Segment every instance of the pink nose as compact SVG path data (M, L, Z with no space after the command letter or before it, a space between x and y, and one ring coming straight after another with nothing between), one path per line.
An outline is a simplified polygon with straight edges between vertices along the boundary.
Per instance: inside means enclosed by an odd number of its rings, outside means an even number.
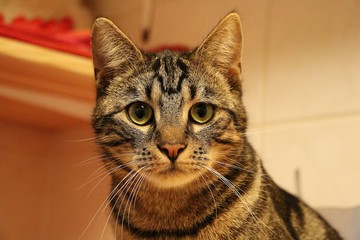
M177 158L181 151L183 151L186 147L186 145L182 144L166 144L159 146L160 151L164 152L173 163Z

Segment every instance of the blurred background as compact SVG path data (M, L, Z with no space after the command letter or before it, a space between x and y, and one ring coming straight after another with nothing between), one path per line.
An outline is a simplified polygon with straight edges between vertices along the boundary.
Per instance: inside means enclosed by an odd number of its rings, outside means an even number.
M321 210L330 221L337 225L347 239L359 239L360 229L360 99L360 0L282 1L278 0L234 1L196 0L116 0L0 0L0 226L0 240L30 239L77 240L113 239L111 226L106 227L109 214L104 208L109 190L109 180L103 173L99 154L94 143L90 122L91 112L94 105L94 85L92 64L89 53L89 32L93 21L98 15L110 18L141 48L147 50L160 49L165 47L182 48L191 48L199 44L220 19L233 9L241 14L245 42L243 56L244 98L249 114L249 137L261 156L270 175L285 189L300 196L312 206Z

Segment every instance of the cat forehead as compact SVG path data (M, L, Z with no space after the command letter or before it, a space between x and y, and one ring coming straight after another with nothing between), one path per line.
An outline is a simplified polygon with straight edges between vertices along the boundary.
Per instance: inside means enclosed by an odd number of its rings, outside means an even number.
M154 57L150 59L151 70L157 73L161 73L163 74L170 75L176 72L184 72L184 74L188 74L191 63L189 60L188 56L185 54L181 54L176 52L172 52L167 50L165 51L157 54L153 56Z
M185 103L207 102L215 104L228 100L229 96L228 94L230 90L225 80L221 81L220 77L213 71L201 64L201 62L194 58L188 53L184 53L165 51L154 54L146 54L145 61L135 65L127 75L120 74L112 81L108 90L109 98L113 98L117 99L121 96L120 104L126 106L129 102L142 101L149 102L164 108L173 109L170 112L181 109Z
M222 81L220 79L215 73L206 69L198 62L187 53L179 53L166 51L154 57L150 62L150 72L151 77L147 79L147 95L150 96L151 92L155 88L159 88L157 94L169 97L169 99L174 99L176 95L182 95L185 99L190 100L201 97L202 99L216 97L214 96L229 91L227 84L225 84L226 80Z
M163 93L172 94L176 93L180 93L184 80L189 78L189 69L190 67L186 60L176 55L166 52L158 56L151 62L151 70L153 74L153 81L157 81L159 84Z

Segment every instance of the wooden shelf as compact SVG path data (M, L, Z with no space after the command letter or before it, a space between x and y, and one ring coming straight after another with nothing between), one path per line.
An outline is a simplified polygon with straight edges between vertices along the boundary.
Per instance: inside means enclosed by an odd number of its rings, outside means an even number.
M95 83L93 77L93 68L91 60L83 57L61 52L14 40L0 37L0 121L10 122L42 128L54 130L59 130L89 123L92 109L95 102Z

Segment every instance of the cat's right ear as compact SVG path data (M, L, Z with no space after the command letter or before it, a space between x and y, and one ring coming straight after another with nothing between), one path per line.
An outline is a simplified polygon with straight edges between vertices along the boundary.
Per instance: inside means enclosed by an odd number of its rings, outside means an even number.
M211 32L195 52L195 56L201 60L204 64L209 66L220 73L227 78L228 82L233 89L238 89L241 84L241 68L242 46L243 42L241 24L240 18L238 14L234 12L232 12L222 19L218 24Z
M135 66L137 62L142 61L143 56L141 52L120 29L108 19L101 17L96 19L93 25L91 37L92 56L93 60L96 81L98 83L104 79L108 79L112 77L111 75L116 72L124 72L133 66Z

